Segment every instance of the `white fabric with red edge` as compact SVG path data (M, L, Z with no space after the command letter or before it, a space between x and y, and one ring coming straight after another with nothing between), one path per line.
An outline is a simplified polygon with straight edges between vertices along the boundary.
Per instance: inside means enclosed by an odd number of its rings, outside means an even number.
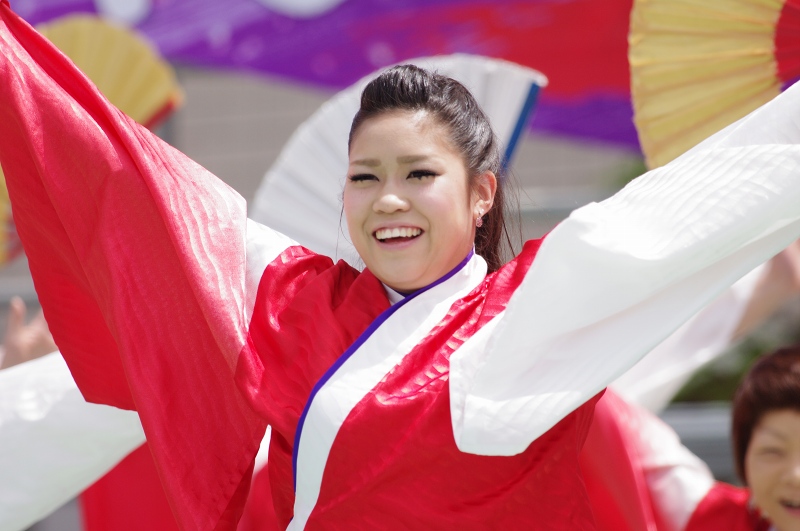
M27 362L0 372L0 529L7 530L25 529L77 495L105 474L128 454L146 441L138 413L86 402L77 387L64 360L57 351L40 359ZM245 308L248 324L251 317L258 285L266 266L288 247L296 244L291 239L248 219L247 223ZM256 470L262 468L267 460L270 432L269 427L256 457Z
M98 479L131 451L144 443L145 437L137 413L108 406L86 403L74 382L63 358L55 352L40 358L0 371L0 529L11 531L25 529L62 505Z
M288 530L302 530L317 503L321 488L324 470L336 436L352 410L371 391L445 318L453 303L468 294L485 279L487 268L486 263L480 256L472 254L468 262L451 277L416 296L409 297L388 310L391 314L382 322L383 315L373 323L378 328L365 330L366 339L336 370L332 369L321 387L309 400L305 422L301 421L299 443L295 450L297 455L294 515Z
M476 334L451 356L450 388L454 435L460 450L483 455L516 455L559 420L614 381L730 285L800 237L800 139L800 89L797 85L745 118L723 130L669 164L638 178L610 199L578 209L546 237L528 274L489 334Z

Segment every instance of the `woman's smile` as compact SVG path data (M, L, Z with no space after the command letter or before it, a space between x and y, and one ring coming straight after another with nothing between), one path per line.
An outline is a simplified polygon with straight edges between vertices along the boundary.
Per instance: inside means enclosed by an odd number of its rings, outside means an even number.
M415 227L402 226L398 227L391 227L381 228L375 231L374 237L382 243L391 244L403 243L408 242L418 237L423 233L422 229Z

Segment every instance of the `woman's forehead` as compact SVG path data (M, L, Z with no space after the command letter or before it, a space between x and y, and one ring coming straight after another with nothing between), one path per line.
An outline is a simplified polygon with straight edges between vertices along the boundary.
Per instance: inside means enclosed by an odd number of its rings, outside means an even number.
M400 156L409 159L444 151L460 155L451 142L448 128L428 112L403 110L380 114L364 121L353 136L349 156L351 162L368 158L369 152L383 151L396 153Z
M785 409L769 410L762 415L755 427L754 433L754 437L759 436L796 441L800 444L800 410L790 409Z

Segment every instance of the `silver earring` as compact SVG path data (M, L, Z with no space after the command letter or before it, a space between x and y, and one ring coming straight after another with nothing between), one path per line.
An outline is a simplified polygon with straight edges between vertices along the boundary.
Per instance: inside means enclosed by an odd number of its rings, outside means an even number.
M478 212L479 215L475 223L478 228L482 226L483 224L483 212L482 210Z

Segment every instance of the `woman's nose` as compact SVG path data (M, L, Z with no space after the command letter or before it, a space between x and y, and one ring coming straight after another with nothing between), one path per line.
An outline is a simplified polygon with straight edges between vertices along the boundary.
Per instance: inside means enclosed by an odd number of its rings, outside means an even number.
M410 204L407 198L403 196L395 186L387 185L380 193L373 205L374 212L385 213L392 213L406 211L409 209Z

